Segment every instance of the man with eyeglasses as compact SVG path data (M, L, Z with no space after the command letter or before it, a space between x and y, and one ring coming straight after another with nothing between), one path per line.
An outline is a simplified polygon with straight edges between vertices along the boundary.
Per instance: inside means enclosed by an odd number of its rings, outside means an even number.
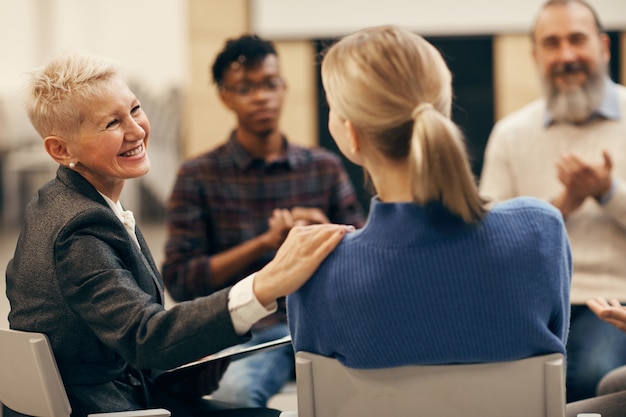
M329 222L362 226L364 219L355 191L338 156L320 148L310 149L290 144L279 129L279 118L287 85L281 74L278 56L273 44L256 36L247 35L229 40L212 65L212 76L223 104L236 115L237 125L224 145L182 164L168 206L167 220L168 230L163 276L169 292L176 301L188 300L208 294L234 284L269 262L293 225ZM220 383L220 388L212 394L213 399L241 405L264 407L271 396L280 391L293 374L294 360L292 346L288 346L259 353L231 363ZM283 299L276 312L252 327L251 345L289 335Z

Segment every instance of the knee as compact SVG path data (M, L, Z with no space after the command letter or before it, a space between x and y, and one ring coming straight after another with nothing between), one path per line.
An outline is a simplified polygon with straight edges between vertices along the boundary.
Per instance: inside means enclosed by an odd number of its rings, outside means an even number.
M597 388L597 395L604 395L622 391L626 391L626 366L622 366L607 373L600 381Z

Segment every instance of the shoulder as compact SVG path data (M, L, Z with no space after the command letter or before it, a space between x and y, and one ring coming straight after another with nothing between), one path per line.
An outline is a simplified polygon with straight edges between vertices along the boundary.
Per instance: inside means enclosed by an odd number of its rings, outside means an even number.
M72 223L81 224L88 228L98 224L113 222L117 224L119 220L111 208L106 204L94 200L78 192L71 191L64 196L60 195L57 201L60 206L65 207L62 214L65 218L64 221L68 224Z
M32 230L38 230L38 235L51 235L55 241L60 237L79 232L85 235L91 235L95 231L100 229L104 232L109 231L122 226L115 214L105 202L94 200L91 195L82 190L68 186L58 179L52 181L38 191L38 196L28 206L25 216L25 221Z
M534 197L526 196L509 199L495 204L490 212L490 216L505 218L510 222L514 218L520 219L525 224L537 226L541 228L549 224L552 224L557 227L564 230L564 225L562 216L559 210L549 203L543 200Z
M72 207L65 210L63 214L56 219L53 233L54 237L55 251L60 257L71 259L73 252L78 253L82 252L76 249L78 244L82 250L85 246L89 248L88 253L102 253L103 244L112 247L118 247L124 245L123 250L127 251L132 246L131 241L121 222L115 213L108 205L97 202L85 197L73 199Z
M31 206L35 213L46 213L50 216L73 216L81 212L93 210L97 211L102 210L112 212L106 203L93 187L84 180L66 182L57 177L44 186L38 191L37 198L32 201Z
M493 211L500 212L527 211L535 211L544 212L547 214L555 216L560 216L560 212L551 204L544 200L530 196L522 196L496 203L493 208Z
M551 271L562 279L553 281L569 285L572 265L572 253L566 228L561 213L553 206L547 202L533 197L518 197L496 204L486 219L488 234L492 236L498 251L502 248L508 248L518 258L526 263L530 269Z

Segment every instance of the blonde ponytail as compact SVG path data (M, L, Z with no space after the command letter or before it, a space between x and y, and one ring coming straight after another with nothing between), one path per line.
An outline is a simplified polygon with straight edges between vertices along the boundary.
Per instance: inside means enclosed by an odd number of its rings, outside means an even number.
M468 159L462 134L459 129L450 119L439 112L429 103L422 103L413 110L414 123L411 142L411 148L412 192L414 201L419 204L426 204L432 202L440 202L452 213L460 217L465 223L474 223L480 221L486 213L485 202L479 195L473 174Z

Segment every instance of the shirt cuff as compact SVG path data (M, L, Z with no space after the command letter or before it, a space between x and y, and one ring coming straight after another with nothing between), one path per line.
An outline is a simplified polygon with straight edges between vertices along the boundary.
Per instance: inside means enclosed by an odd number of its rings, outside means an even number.
M617 182L615 178L613 178L609 190L604 194L596 199L598 203L602 206L608 203L614 195L616 191L617 187Z
M252 274L240 281L231 288L228 298L228 307L233 325L235 330L238 335L242 335L249 331L253 324L277 310L277 303L275 302L266 307L261 304L254 294L253 287L255 274Z

